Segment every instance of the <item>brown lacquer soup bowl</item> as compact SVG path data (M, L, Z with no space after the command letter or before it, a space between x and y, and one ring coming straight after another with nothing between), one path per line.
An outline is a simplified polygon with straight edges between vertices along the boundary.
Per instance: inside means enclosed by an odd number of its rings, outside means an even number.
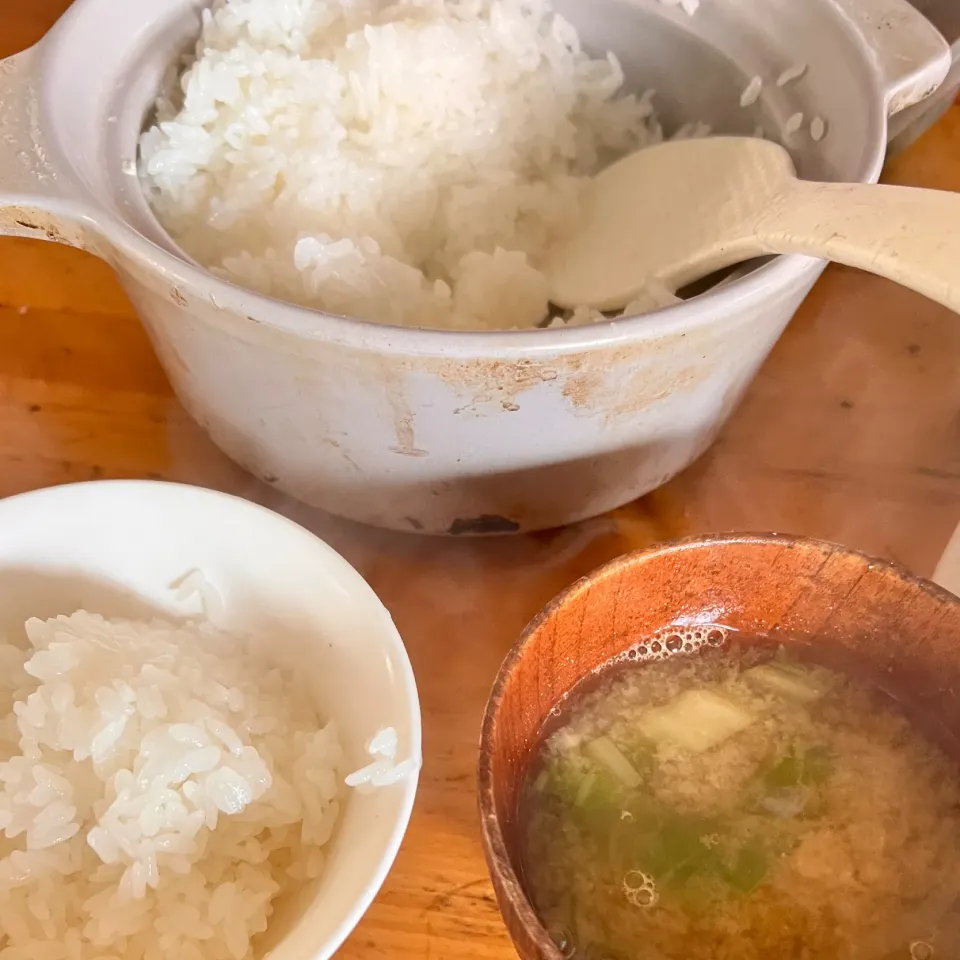
M822 664L845 669L853 662L884 689L910 702L921 716L936 718L936 729L926 731L948 754L957 755L953 734L960 731L960 598L904 569L833 544L778 535L734 534L678 541L619 558L578 581L557 597L532 621L507 656L496 679L483 721L478 784L483 843L499 906L514 945L523 960L562 960L562 955L538 919L526 889L521 865L519 807L525 773L535 756L541 732L572 689L614 659L634 656L637 642L656 635L677 643L701 625L718 624L754 637L803 645Z

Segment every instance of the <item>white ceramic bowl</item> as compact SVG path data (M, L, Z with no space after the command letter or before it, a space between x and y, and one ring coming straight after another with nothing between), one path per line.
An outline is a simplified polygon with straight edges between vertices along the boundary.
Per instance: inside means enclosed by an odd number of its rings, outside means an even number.
M300 526L250 502L208 490L172 484L134 481L106 481L56 487L0 500L0 629L17 633L29 616L48 617L84 609L111 617L195 617L200 613L199 600L178 601L169 585L191 569L199 568L224 599L224 613L213 618L218 626L262 637L275 657L292 658L310 682L323 714L336 719L351 770L367 764L366 744L381 727L394 726L399 736L398 760L421 757L420 711L414 677L403 643L386 609L360 575L332 549ZM263 949L272 948L269 960L326 960L337 950L370 904L389 871L409 821L417 783L416 773L396 784L364 794L348 793L321 880L294 903L280 904L268 930Z
M143 321L181 402L223 450L261 479L305 502L365 523L425 533L486 534L533 530L577 521L633 500L674 476L708 448L825 264L798 256L776 258L747 275L653 315L576 328L474 333L387 327L282 304L214 277L180 254L149 212L133 170L139 134L167 67L196 37L205 0L77 0L40 45L0 64L0 232L74 243L109 261ZM774 134L797 112L826 119L830 132L819 144L803 132L791 144L801 176L834 181L876 181L885 155L888 117L925 97L943 80L951 63L945 39L905 0L708 0L693 17L657 0L555 0L556 8L579 30L586 50L616 52L631 89L656 88L658 110L669 130L695 118L709 121L719 133L750 133L757 123ZM740 109L739 96L753 75L767 78L762 98L752 109ZM809 65L803 80L779 88L775 78L795 63Z

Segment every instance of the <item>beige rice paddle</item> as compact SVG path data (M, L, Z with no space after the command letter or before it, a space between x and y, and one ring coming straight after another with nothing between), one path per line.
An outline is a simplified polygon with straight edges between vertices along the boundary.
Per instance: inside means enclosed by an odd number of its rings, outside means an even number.
M564 307L583 305L605 310L624 308L652 277L674 290L715 271L760 255L794 253L829 259L884 276L960 312L960 194L893 186L817 183L798 180L788 152L772 142L747 138L707 138L671 142L635 153L610 166L591 182L585 201L583 221L577 233L551 251L546 268L553 302Z

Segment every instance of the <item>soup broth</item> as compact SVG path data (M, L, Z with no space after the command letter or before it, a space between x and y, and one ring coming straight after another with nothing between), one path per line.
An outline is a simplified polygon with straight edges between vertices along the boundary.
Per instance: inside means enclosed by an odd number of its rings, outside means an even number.
M960 775L954 759L920 733L891 698L868 683L758 643L727 645L724 631L713 630L716 648L642 664L627 662L610 667L585 690L573 693L542 738L521 799L522 869L527 895L563 955L581 960L954 960L960 956Z

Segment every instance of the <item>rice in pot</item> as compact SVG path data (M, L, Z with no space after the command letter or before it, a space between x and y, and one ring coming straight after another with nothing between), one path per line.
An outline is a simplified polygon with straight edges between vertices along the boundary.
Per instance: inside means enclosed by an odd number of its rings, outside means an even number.
M549 241L575 222L581 181L607 158L661 140L649 96L622 95L623 75L615 56L594 60L581 50L576 31L540 0L288 0L218 0L203 16L202 34L174 90L158 102L156 123L141 136L139 172L157 216L181 247L217 274L270 295L325 311L391 324L462 329L533 327L547 318L547 287L537 265ZM587 312L575 322L597 319Z
M265 929L276 897L322 873L324 847L337 820L343 770L336 729L322 720L292 672L266 664L244 641L205 625L111 621L81 611L70 617L28 622L29 651L0 643L0 958L8 960L243 960L253 955L250 939Z

